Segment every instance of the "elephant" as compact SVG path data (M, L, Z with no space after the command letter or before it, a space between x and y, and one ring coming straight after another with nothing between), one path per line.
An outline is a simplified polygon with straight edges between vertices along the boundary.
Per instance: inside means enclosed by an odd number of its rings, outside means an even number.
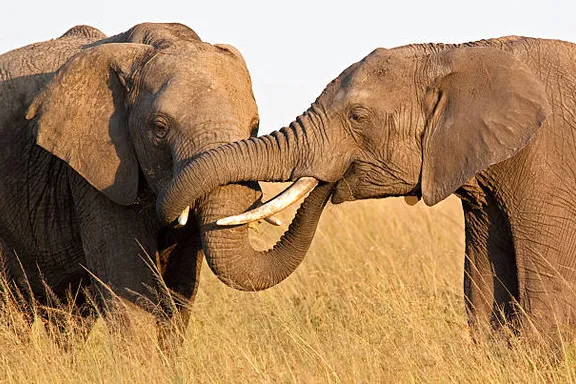
M231 286L248 290L264 289L259 280L273 284L291 273L303 258L322 210L321 204L316 203L316 219L310 220L310 213L269 251L255 251L249 243L248 225L222 229L214 225L215 218L254 207L261 203L261 191L257 183L240 183L218 188L196 201L170 203L184 206L177 222L165 225L156 214L156 202L168 193L172 182L196 155L213 147L257 135L259 118L248 69L240 52L231 45L205 43L189 27L176 23L142 23L111 37L90 26L75 26L57 39L34 44L5 53L0 56L0 189L0 238L5 278L12 289L47 306L55 302L77 304L80 308L88 299L86 293L98 292L98 307L107 308L111 298L138 305L156 315L159 324L188 324L189 308L197 290L200 268L205 256L208 263ZM246 286L244 275L252 276L254 284Z
M490 329L489 333L510 329L516 332L554 337L558 330L570 332L576 319L576 298L571 284L576 280L576 212L573 202L576 196L576 44L555 40L511 36L461 44L415 44L388 49L379 48L345 70L327 86L311 106L288 126L266 135L246 139L214 148L195 158L178 176L194 186L193 190L172 189L169 196L175 202L180 195L191 201L219 186L232 182L259 181L296 181L290 193L299 196L318 185L333 184L329 199L335 204L353 200L403 196L432 206L454 193L462 201L465 229L464 297L471 329ZM293 202L283 195L255 211L217 221L225 225L244 223L272 213ZM182 206L159 206L159 214L163 221L171 220ZM224 169L217 174L208 171L215 168Z

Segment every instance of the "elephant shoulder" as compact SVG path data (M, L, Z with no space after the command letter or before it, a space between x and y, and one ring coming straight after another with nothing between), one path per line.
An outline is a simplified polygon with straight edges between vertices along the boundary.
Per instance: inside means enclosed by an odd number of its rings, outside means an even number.
M87 26L77 26L70 29L59 38L31 44L15 49L0 55L0 102L3 107L0 120L4 120L10 116L10 120L16 116L24 116L27 107L38 93L47 83L58 69L71 57L83 49L85 45L96 39L101 39L105 35L95 28Z
M92 41L103 39L107 37L105 34L98 29L87 25L78 25L71 28L58 38L60 39L73 38L83 38L88 39Z
M105 34L99 30L93 27L85 25L79 25L71 28L58 38L31 44L18 48L0 55L0 82L25 76L29 76L52 73L58 70L63 63L91 43L106 38Z

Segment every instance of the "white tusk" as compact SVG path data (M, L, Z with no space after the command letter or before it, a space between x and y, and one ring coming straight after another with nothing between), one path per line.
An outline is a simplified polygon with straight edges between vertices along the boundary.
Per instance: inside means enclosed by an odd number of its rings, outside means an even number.
M263 219L269 218L273 215L283 210L291 205L315 188L318 183L318 180L312 177L302 177L284 191L273 199L261 206L252 210L239 215L223 218L217 221L217 225L224 226L239 225Z
M282 221L281 220L274 216L272 216L264 218L265 221L272 225L276 226L280 226L282 225Z
M188 220L190 208L190 206L186 206L186 208L182 211L177 220L178 224L177 222L176 228L179 228L185 226Z
M416 196L404 196L405 203L410 206L414 206L415 205L419 202L419 198Z

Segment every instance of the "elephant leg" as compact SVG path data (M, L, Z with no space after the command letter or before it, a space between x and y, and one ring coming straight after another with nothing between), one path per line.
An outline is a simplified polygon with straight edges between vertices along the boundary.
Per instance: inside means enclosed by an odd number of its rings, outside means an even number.
M3 319L22 341L28 340L31 326L37 321L42 321L48 334L55 343L65 349L73 342L85 339L89 333L96 317L96 310L86 294L86 287L90 281L87 277L72 279L56 287L40 280L44 275L39 272L40 267L35 271L25 269L18 254L8 242L1 238L0 243L0 305ZM34 291L33 283L29 280L33 272L39 273L38 282L43 289ZM59 266L47 271L53 275L64 274L63 270ZM69 261L70 265L75 261Z
M30 335L30 330L37 317L41 303L35 296L31 289L23 269L15 252L3 239L0 239L0 308L2 320L6 325L8 329L13 331L21 342L28 343Z
M560 256L566 256L570 251L560 249L553 244L563 244L561 239L555 238L553 242L543 237L549 230L542 225L539 229L540 235L534 234L529 241L521 242L530 246L523 246L518 250L519 266L519 272L521 279L520 303L523 310L520 322L523 332L531 341L542 342L560 351L563 340L576 340L576 328L574 323L576 296L573 285L574 279L574 269L569 265L563 266L559 261Z
M159 224L156 218L154 204L146 205L121 206L114 203L76 174L72 186L75 210L79 219L81 239L86 261L86 267L92 279L94 291L98 292L95 299L105 310L109 309L116 310L116 307L110 307L110 303L120 303L126 299L153 313L158 306L158 300L163 289L159 272L156 267L157 237ZM111 301L110 298L121 299Z
M88 336L97 318L97 312L94 306L84 301L84 293L80 292L70 292L70 296L56 307L49 306L40 308L38 312L43 320L47 333L54 343L64 350L69 350L73 345L84 342Z
M464 288L469 322L473 330L485 328L499 329L504 325L509 324L515 315L515 307L518 296L518 284L514 251L511 239L509 227L501 213L497 210L495 202L490 203L480 209L473 208L464 203L466 235L466 250Z
M163 316L157 316L159 340L164 350L169 350L180 345L184 338L190 315L190 307L194 300L198 289L201 268L204 257L198 229L195 224L189 223L187 227L177 230L172 229L164 230L160 237L160 263L164 281L170 294L166 299L162 301Z
M516 248L518 270L520 314L519 321L523 336L531 342L548 344L555 349L561 350L563 340L576 341L576 292L574 284L576 280L576 272L574 268L576 257L576 229L573 218L576 211L570 203L569 189L559 189L557 183L549 184L546 180L546 185L532 184L532 188L523 196L511 218L512 231ZM556 199L546 199L542 196L556 196Z
M492 314L492 305L494 298L492 279L492 273L489 267L487 256L480 247L471 246L467 244L464 266L464 293L469 325L475 330L478 328L484 327L491 324Z

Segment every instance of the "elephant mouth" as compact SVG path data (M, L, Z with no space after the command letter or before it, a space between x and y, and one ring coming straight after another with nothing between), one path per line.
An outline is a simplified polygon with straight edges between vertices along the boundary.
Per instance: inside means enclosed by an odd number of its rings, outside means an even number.
M241 214L225 217L217 220L215 224L219 226L232 226L245 224L263 220L277 226L281 225L281 221L274 216L284 210L296 203L316 188L320 181L313 177L302 177L277 195L265 203L259 203L256 207ZM357 199L354 194L352 182L344 176L335 183L329 196L330 200L333 204L339 204L348 201L352 201ZM420 187L416 188L404 196L405 203L410 206L417 204L422 198Z
M353 190L353 185L344 177L338 181L331 196L331 200L332 204L340 204L347 201L351 201L356 200Z
M352 201L364 199L376 198L399 197L403 197L407 205L412 206L417 204L422 198L420 187L418 186L408 193L402 194L392 194L384 192L371 193L368 186L364 185L359 188L358 182L353 182L345 177L337 182L335 187L331 196L331 202L334 204L340 204L347 201ZM363 193L363 189L367 189L367 193ZM354 191L354 190L356 190L356 195Z

